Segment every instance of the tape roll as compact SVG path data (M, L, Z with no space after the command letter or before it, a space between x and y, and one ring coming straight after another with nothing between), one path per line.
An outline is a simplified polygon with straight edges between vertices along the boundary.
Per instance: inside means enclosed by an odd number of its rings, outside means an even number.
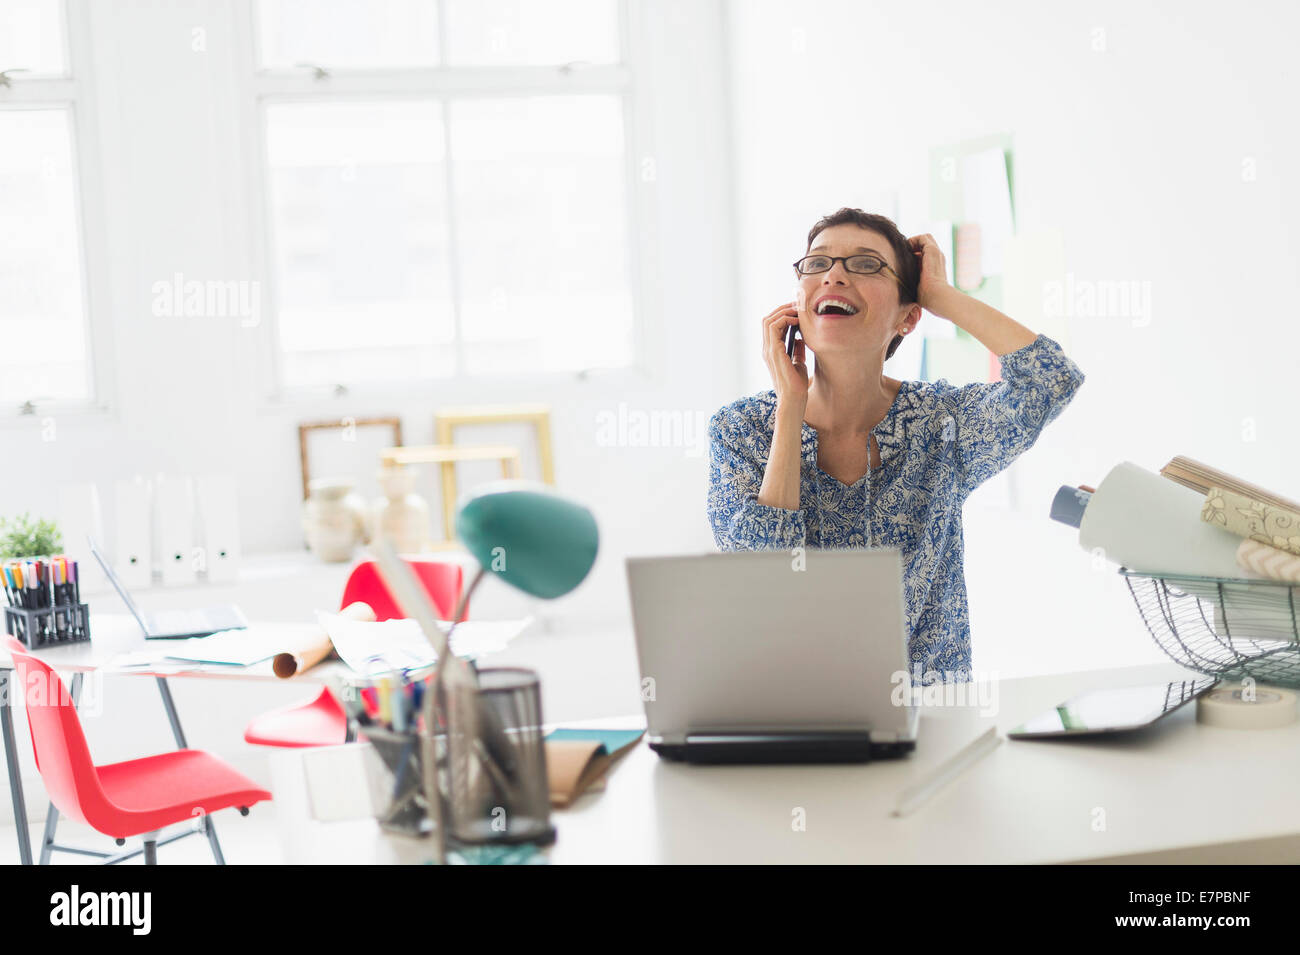
M1200 696L1197 701L1197 721L1206 725L1234 729L1264 729L1284 727L1297 721L1297 695L1291 691L1274 687L1256 686L1253 691L1253 702L1243 698L1242 687L1214 689Z

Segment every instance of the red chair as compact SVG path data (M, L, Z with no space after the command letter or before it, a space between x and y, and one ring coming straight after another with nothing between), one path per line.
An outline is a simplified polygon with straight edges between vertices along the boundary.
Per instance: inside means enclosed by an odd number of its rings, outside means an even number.
M143 849L117 854L51 845L55 849L100 857L109 865L143 853L145 864L156 864L156 847L202 831L208 836L217 864L225 864L209 817L211 813L235 806L246 816L250 805L270 799L272 795L218 758L203 751L184 749L102 766L94 765L75 705L57 674L12 636L4 639L20 678L36 762L54 810L117 840L121 846L128 837L143 836ZM158 840L158 832L165 827L202 817L201 827Z
M253 744L287 747L304 747L341 744L347 741L347 716L341 704L327 686L312 700L295 704L259 715L249 722L244 735L246 741ZM454 612L463 584L463 569L460 564L431 560L404 558L428 593L441 619L448 620ZM401 610L383 582L375 561L364 561L352 570L339 607L344 608L356 602L364 602L372 608L378 621L401 617ZM461 619L469 617L467 605Z

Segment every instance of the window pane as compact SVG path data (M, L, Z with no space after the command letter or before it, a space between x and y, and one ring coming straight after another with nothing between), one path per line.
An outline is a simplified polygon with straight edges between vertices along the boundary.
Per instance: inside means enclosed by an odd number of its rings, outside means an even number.
M454 371L454 327L447 264L445 149L440 108L436 103L337 102L269 105L266 111L274 269L285 384L302 385L447 375Z
M37 74L63 74L66 70L61 4L60 0L3 0L0 4L0 70L25 69Z
M449 65L548 65L583 60L593 63L611 63L620 61L617 0L446 0Z
M629 283L622 114L619 98L612 96L561 96L462 101L451 104L452 155L458 235L457 244L467 373L552 371L627 365L632 357L632 303Z
M61 109L21 110L0 110L0 234L0 377L0 400L8 407L30 400L85 400L90 397L82 284L81 250L69 110Z
M331 68L389 68L437 65L438 55L436 4L430 0L258 0L257 9L262 66L281 69L305 63Z

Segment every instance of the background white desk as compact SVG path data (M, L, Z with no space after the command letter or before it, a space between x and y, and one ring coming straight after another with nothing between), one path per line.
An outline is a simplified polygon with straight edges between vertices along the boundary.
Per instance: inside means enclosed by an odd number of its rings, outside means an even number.
M58 672L76 675L70 689L77 696L77 683L85 673L157 678L161 699L177 748L183 748L188 744L166 679L176 677L277 681L269 659L249 667L239 667L195 664L181 661L154 666L115 669L113 662L124 654L139 651L157 652L165 647L165 642L145 640L135 619L126 615L94 614L91 621L92 640L38 649L34 655ZM18 706L22 696L14 690L20 684L14 677L12 656L0 646L0 676L3 680L3 746L21 862L29 865L35 857L28 840L28 815L19 766L19 740L26 736L15 731L11 706ZM324 663L285 682L305 684L321 684L350 671L342 663ZM310 624L253 624L250 628L266 636L268 648L279 646L282 635L313 628Z
M140 652L158 653L166 650L169 641L145 640L134 617L124 614L107 614L93 613L92 618L92 641L44 647L34 653L39 659L61 673L102 672L106 675L131 675L277 681L268 659L248 667L200 664L177 661L150 667L113 668L112 664L115 659L129 653ZM318 631L319 627L311 623L276 623L254 622L249 627L267 636L268 646L277 646L283 635L306 631ZM353 671L338 661L328 661L290 679L296 683L322 684ZM12 659L7 650L0 648L0 668L12 667Z
M548 855L554 863L1048 863L1078 861L1187 862L1295 862L1300 852L1300 725L1266 731L1235 731L1199 725L1193 703L1144 731L1121 738L1053 742L1008 740L907 818L889 815L899 792L992 724L1002 732L1086 689L1183 679L1187 673L1170 664L1001 681L996 715L982 718L977 707L924 709L917 751L906 759L854 766L691 766L662 761L642 743L615 767L605 791L586 795L571 809L553 813L559 839ZM321 823L311 818L301 750L273 754L272 785L287 861L297 863L362 863L425 862L429 852L419 841L385 835L370 818ZM635 715L592 725L640 725ZM803 832L791 825L800 809L807 824Z
M164 667L115 669L110 664L123 653L158 649L158 641L145 642L133 618L123 613L92 612L92 642L40 649L36 654L70 682L73 674L90 674L82 694L81 721L98 764L174 749L177 744L152 678L166 676L188 745L217 753L262 785L270 786L269 757L275 750L245 743L241 735L248 719L271 708L311 698L330 678L351 672L341 663L327 662L287 681L274 678L268 661L246 668L178 663ZM536 667L543 675L543 690L558 719L573 719L635 707L639 689L630 627L565 626L549 632L544 618L504 649L484 658L488 664ZM39 822L46 817L46 794L34 767L23 704L11 694L7 714L14 719L14 760L22 769L10 773L10 800L0 800L4 816L13 811L15 835L0 835L0 851L9 851L16 840L20 851L10 858L30 857L30 844L39 842L39 832L29 835L28 821ZM301 621L310 611L289 615L280 603L281 622L268 622L254 614L275 600L253 599L248 613L255 629L266 634L315 625ZM532 610L527 606L510 606L476 614L482 618L510 616L503 611ZM11 666L10 656L0 648L0 671ZM172 595L170 606L185 607L188 602ZM267 588L281 590L284 582L274 577ZM242 858L262 858L246 851ZM305 597L298 605L312 607Z

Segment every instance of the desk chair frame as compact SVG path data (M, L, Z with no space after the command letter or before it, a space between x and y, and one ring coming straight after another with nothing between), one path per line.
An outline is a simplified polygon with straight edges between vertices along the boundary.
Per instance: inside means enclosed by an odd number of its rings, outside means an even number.
M207 836L216 864L224 865L225 861L213 822L209 816L202 816L196 828L159 839L157 831L142 835L143 845L139 848L118 853L112 853L58 844L54 841L60 812L50 802L41 845L39 864L48 865L53 851L102 858L105 865L115 864L144 853L145 864L156 864L156 848L200 832ZM33 857L25 803L17 759L11 707L12 670L0 667L0 730L3 736L14 814L18 837L21 865L33 865ZM172 732L179 749L188 749L170 689L164 677L156 677ZM73 673L70 693L74 705L78 704L84 673ZM248 815L247 807L240 807L241 815ZM125 845L125 839L117 839L117 845Z

